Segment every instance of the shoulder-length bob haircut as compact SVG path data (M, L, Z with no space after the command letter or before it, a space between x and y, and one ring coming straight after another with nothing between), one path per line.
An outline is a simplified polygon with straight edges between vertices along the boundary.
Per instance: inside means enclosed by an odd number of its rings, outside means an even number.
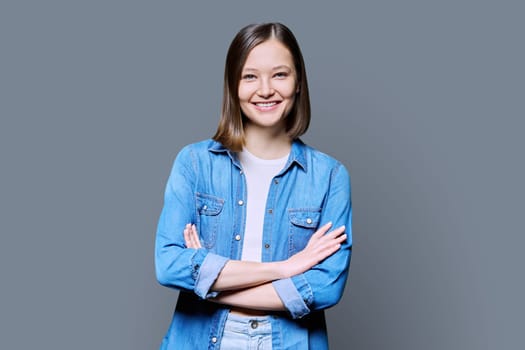
M243 67L251 50L258 45L270 39L276 39L288 49L293 57L297 79L298 92L292 109L286 117L286 131L291 139L296 139L307 131L310 121L310 101L305 67L302 54L296 39L290 29L280 23L265 23L263 24L251 24L241 29L234 38L230 45L226 58L224 78L224 86L222 112L217 131L213 139L221 143L227 148L236 152L242 150L245 140L243 123L244 119L241 111L238 93L239 84Z

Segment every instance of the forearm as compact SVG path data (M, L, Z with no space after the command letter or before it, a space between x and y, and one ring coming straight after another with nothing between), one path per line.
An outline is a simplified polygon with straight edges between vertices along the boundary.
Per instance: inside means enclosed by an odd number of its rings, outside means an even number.
M285 274L285 270L282 262L269 262L265 263L233 260L229 260L221 271L211 288L212 291L225 291L238 290L256 286L289 276Z
M208 300L218 303L241 308L246 309L270 311L286 311L286 309L271 283L266 283L257 286L240 290L224 292L220 293L218 297Z
M257 262L230 260L222 267L210 290L215 292L244 289L281 279L284 279L306 271L339 249L340 245L346 238L344 234L344 226L338 228L329 233L326 232L331 228L332 224L328 223L320 228L311 238L307 246L304 250L288 259L283 261L261 263ZM183 232L185 243L188 248L198 249L202 248L195 226L191 224L187 224ZM202 267L204 271L209 270L206 265Z
M210 288L211 292L218 292L235 290L239 290L259 285L283 278L291 276L289 269L289 263L284 261L276 262L257 262L233 260L228 260L221 270ZM188 223L183 232L185 243L188 248L200 250L202 247L195 225ZM201 271L208 271L213 270L205 261L202 267Z

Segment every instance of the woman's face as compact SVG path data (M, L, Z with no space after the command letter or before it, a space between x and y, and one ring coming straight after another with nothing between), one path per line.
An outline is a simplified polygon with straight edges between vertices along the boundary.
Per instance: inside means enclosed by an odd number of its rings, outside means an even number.
M297 77L291 53L282 43L274 39L270 39L254 47L250 52L241 73L238 93L241 110L247 118L248 125L272 129L281 132L285 131L285 118L293 107L297 90Z

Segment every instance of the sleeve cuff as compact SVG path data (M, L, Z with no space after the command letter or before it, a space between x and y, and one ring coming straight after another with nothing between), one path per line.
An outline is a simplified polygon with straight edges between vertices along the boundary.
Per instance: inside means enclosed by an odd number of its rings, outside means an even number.
M195 294L203 299L216 297L220 292L208 292L226 263L230 259L212 253L208 253L205 257L200 267L198 264L194 266L194 270L197 270L197 275L195 283Z
M301 289L309 292L313 296L310 288L302 275L298 275L293 277L274 281L272 283L278 295L286 308L291 314L292 318L297 319L307 315L310 311L310 310L305 302L312 297L306 299L302 297ZM301 278L296 282L300 282L299 290L293 280L296 276Z

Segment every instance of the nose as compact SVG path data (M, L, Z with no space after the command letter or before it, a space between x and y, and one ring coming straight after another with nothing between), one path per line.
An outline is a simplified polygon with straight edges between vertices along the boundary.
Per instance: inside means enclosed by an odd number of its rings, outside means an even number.
M260 83L258 87L257 94L262 97L265 98L271 97L275 92L271 85L271 83L269 79L260 79Z

